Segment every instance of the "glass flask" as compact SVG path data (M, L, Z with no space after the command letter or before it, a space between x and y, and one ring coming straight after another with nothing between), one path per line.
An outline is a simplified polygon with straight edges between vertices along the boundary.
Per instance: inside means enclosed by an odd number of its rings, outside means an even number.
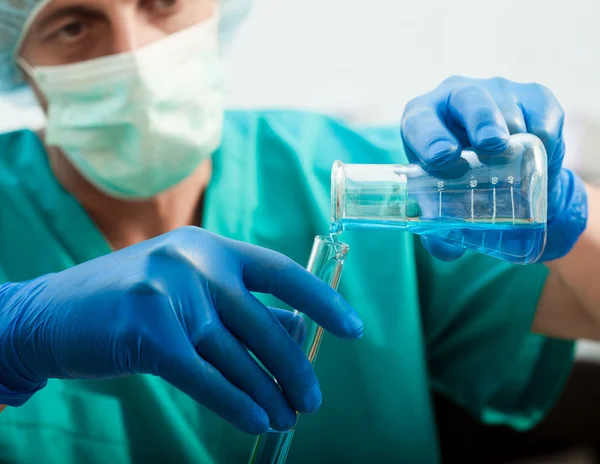
M543 143L532 134L518 134L510 137L509 147L504 153L497 155L478 154L470 149L463 151L460 158L442 171L433 171L421 164L399 165L347 164L336 161L333 167L331 187L332 235L354 229L393 228L403 229L419 235L438 237L449 243L518 264L529 264L539 259L545 246L547 205L547 158Z

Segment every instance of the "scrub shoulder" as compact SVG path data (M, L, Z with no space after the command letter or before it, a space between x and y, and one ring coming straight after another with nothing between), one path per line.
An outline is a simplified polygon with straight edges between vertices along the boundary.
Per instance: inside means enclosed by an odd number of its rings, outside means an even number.
M90 218L76 200L58 182L52 172L45 149L37 134L29 130L21 130L0 135L0 240L5 246L0 247L0 281L25 281L45 274L59 271L110 252L110 248Z

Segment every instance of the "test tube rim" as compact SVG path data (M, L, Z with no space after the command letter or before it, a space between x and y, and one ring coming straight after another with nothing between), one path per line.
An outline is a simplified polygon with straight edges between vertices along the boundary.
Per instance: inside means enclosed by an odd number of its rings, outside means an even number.
M341 241L332 239L329 235L317 235L314 240L313 245L314 246L321 243L333 246L336 251L342 249L346 254L350 247L347 243Z

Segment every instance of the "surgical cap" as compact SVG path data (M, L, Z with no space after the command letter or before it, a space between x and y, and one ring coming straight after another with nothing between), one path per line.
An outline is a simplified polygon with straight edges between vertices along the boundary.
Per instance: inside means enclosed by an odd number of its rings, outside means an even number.
M15 54L20 43L23 29L28 27L28 23L49 0L0 0L0 93L13 90L24 85L22 76L16 65ZM220 33L220 41L222 46L226 46L233 36L236 27L248 12L253 0L219 0L221 20Z

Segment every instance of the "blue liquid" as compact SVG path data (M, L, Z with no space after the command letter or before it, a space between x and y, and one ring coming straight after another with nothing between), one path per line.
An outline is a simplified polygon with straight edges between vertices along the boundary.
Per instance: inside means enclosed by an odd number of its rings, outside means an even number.
M331 237L337 237L342 231L362 229L400 229L424 236L434 236L443 239L449 243L496 258L518 264L531 264L539 259L544 249L546 237L546 224L534 224L524 221L499 221L495 223L486 222L450 221L424 221L420 220L401 222L395 221L354 219L352 220L343 220L333 224L330 230Z

